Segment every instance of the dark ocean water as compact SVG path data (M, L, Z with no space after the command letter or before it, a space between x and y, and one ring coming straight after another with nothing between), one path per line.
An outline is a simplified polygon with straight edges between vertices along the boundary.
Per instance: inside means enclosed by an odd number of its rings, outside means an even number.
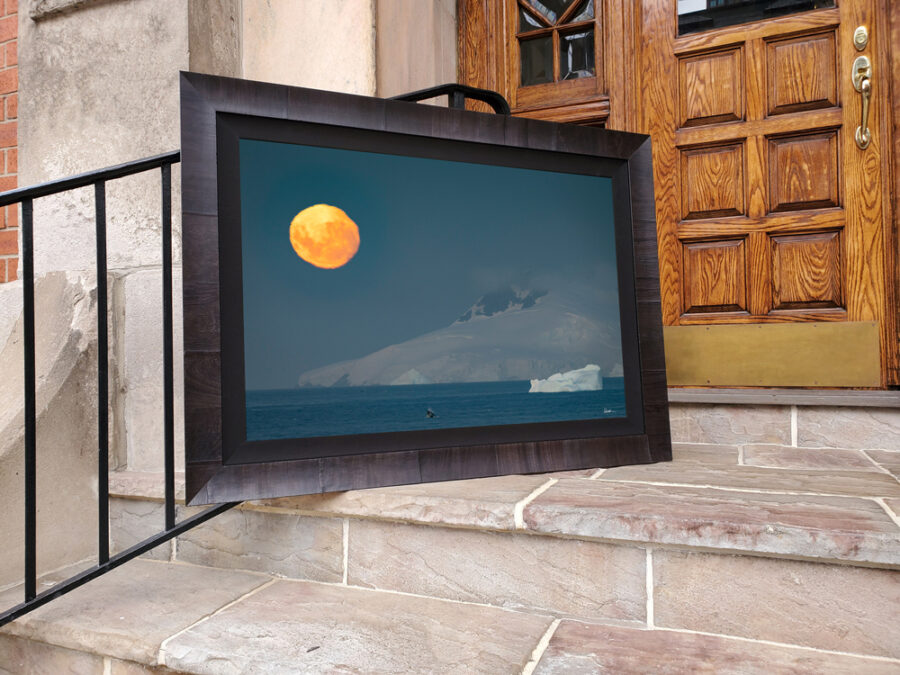
M522 381L386 386L310 388L283 390L247 391L247 439L251 441L284 438L294 438L433 429L589 419L625 416L625 401L621 378L604 378L604 390L566 393L529 393L530 382ZM435 412L435 417L427 417L428 408Z

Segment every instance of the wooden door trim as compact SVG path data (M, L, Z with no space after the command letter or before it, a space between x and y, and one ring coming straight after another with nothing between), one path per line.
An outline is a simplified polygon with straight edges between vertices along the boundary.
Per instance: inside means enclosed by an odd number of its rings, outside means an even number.
M597 41L602 54L599 59L606 91L596 92L577 101L556 101L515 111L517 115L554 121L592 124L602 120L607 128L637 132L640 127L639 111L640 93L640 9L636 4L619 0L596 0L601 19L602 39ZM513 77L517 70L510 61L518 56L512 43L508 38L507 0L457 0L458 34L458 78L460 83L498 91L513 104ZM469 108L481 110L484 104L470 103Z
M887 384L900 385L900 304L900 3L895 0L879 0L879 6L885 25L885 35L887 39L881 41L884 63L891 64L888 85L889 97L886 107L885 123L881 125L885 133L889 133L892 141L890 152L892 160L884 182L885 204L891 215L885 226L885 259L888 278L886 285L893 332L894 358L888 365L890 370Z

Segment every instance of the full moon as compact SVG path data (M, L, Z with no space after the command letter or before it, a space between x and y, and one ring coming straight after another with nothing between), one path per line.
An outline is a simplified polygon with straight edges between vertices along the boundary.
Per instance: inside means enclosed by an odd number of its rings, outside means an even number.
M317 204L300 211L293 219L290 226L290 239L292 247L300 258L319 268L334 269L345 265L358 251L360 240L358 227L342 209L326 204Z

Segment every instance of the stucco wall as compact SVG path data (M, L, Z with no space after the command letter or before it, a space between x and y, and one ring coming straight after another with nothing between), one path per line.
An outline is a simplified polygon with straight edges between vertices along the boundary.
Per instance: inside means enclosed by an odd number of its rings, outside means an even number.
M242 41L243 78L366 95L375 95L375 29L374 0L343 0L339 2L323 2L319 0L243 0Z
M457 41L456 0L409 1L405 0L377 0L376 24L377 28L377 96L388 97L433 86L457 81ZM446 96L436 102L446 106Z
M176 149L179 145L178 70L188 70L368 94L375 94L375 0L349 0L339 3L300 0L23 0L19 18L22 126L21 184L28 185ZM112 465L137 470L162 470L162 425L160 172L155 172L110 182L107 186L108 236ZM94 190L87 188L35 202L35 270L38 277L62 270L90 276L95 264ZM174 168L176 435L177 453L181 455L180 296L180 174ZM97 425L90 408L68 421L75 426L92 428ZM46 318L38 316L38 333Z

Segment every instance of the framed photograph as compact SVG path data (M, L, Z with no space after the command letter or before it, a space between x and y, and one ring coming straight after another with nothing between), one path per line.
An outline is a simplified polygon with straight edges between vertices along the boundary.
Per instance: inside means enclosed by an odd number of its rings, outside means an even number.
M661 330L650 148L646 136L209 76L181 73L186 473L188 503L202 504L411 483L653 462L671 458Z

